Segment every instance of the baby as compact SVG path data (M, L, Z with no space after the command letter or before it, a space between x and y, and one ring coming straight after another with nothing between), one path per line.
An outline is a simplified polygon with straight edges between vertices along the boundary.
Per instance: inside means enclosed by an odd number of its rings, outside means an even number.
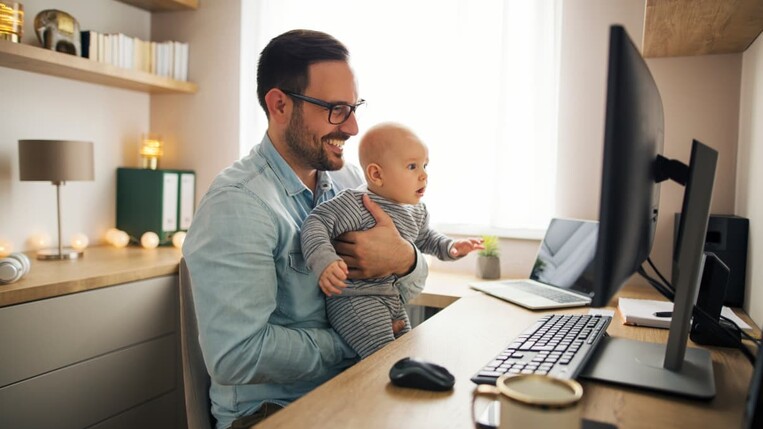
M345 190L332 199L316 207L304 222L302 229L302 250L309 268L319 274L319 287L327 295L326 306L329 322L342 338L364 359L411 328L398 290L395 285L396 276L381 278L347 281L348 267L335 251L330 241L344 232L369 229L375 225L375 221L361 200L365 193L390 216L402 237L416 245L421 252L434 255L443 260L455 260L483 247L480 239L453 240L429 227L429 215L424 204L420 202L426 191L428 155L428 149L410 129L396 123L382 123L368 130L359 144L359 158L368 184L360 188ZM392 322L403 320L405 325L396 335L393 331Z

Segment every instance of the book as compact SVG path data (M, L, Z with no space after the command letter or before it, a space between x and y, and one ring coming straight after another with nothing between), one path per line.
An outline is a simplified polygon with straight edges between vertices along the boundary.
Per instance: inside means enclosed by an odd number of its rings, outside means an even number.
M91 31L81 31L80 34L81 56L84 58L92 58L91 45L95 45L92 42L93 36Z
M670 314L673 309L673 303L668 301L649 300L625 298L619 298L618 303L618 309L624 324L629 325L651 327L668 329L671 322ZM734 321L740 328L747 330L752 328L740 318L728 307L724 306L720 314Z

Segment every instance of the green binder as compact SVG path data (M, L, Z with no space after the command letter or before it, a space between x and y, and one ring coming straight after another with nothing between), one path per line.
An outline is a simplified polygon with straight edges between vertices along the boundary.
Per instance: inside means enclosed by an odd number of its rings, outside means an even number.
M116 227L128 233L133 241L138 241L145 232L152 231L159 235L161 245L171 244L171 236L177 231L186 231L190 225L195 208L195 172L186 170L157 170L133 168L117 168Z

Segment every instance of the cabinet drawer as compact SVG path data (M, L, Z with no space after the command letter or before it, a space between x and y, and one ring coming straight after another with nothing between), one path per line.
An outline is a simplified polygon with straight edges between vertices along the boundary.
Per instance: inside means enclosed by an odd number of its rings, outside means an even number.
M97 356L176 331L177 319L177 276L164 276L50 299L0 308L0 387L5 386Z
M143 429L158 428L165 429L180 428L182 423L178 423L179 417L179 412L178 403L180 391L178 390L162 396L124 412L105 421L88 428L89 429Z
M8 386L0 389L0 427L18 429L31 428L81 428L90 426L176 390L177 337L173 333L160 338L89 360Z

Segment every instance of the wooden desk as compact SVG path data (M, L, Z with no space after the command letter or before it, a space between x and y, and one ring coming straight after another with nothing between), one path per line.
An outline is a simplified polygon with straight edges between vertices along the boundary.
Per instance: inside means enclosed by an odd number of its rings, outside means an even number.
M473 293L463 286L464 296L407 334L260 424L256 428L456 428L463 429L473 427L470 418L471 396L475 386L469 378L544 312L532 312L480 293ZM713 347L712 352L717 392L716 398L708 402L683 399L650 392L581 380L584 388L583 412L584 418L616 424L619 428L740 428L752 367L739 351ZM408 356L415 356L441 364L450 370L457 379L452 392L438 393L399 388L389 384L388 370L397 360ZM610 335L664 343L667 339L667 330L624 326L616 316L608 330ZM649 298L655 296L646 288L625 288L623 296ZM555 310L556 313L587 313L587 308L568 310ZM433 284L427 294L434 295L436 288Z
M476 291L468 287L468 282L481 281L478 278L472 275L451 273L438 271L430 271L424 289L410 304L443 309L463 297L481 294L481 292Z

